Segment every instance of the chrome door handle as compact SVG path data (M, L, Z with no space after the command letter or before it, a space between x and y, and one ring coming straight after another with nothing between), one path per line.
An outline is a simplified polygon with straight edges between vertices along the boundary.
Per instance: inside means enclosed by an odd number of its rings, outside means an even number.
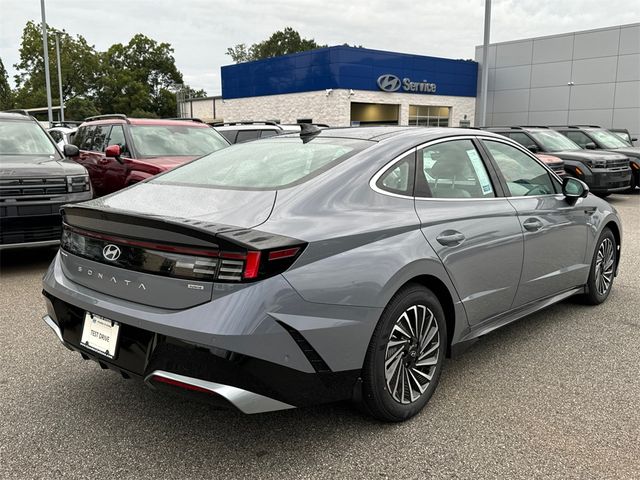
M465 240L465 236L461 233L457 231L451 230L446 230L436 237L436 240L441 244L447 246L455 246L461 244Z
M543 225L542 226L542 222L535 218L531 218L526 220L523 224L524 228L529 231L536 231L541 229Z

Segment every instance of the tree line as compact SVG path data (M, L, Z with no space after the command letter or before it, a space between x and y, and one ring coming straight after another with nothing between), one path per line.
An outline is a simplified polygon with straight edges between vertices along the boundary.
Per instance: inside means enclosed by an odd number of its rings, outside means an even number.
M127 44L116 43L104 51L99 51L83 37L47 26L49 49L49 64L53 105L59 105L55 42L55 34L59 37L62 80L62 92L65 105L65 120L80 120L90 115L120 113L138 117L171 117L177 114L176 92L184 87L187 97L205 97L207 92L185 86L182 75L175 65L174 50L169 43L158 42L142 34L135 34ZM47 105L44 61L41 24L29 21L22 32L19 61L14 66L18 73L14 76L16 87L11 89L5 67L0 58L0 109L45 107Z
M99 51L83 37L47 26L49 49L49 64L53 105L59 104L55 43L56 34L60 45L63 97L65 105L65 120L80 120L93 115L115 113L123 113L133 117L172 117L176 115L177 105L176 92L182 90L186 98L199 98L207 96L205 90L195 90L184 84L182 75L175 65L174 50L169 43L158 42L142 34L135 34L127 44L116 43L103 52ZM11 88L5 68L0 58L0 109L45 107L47 106L41 24L29 21L24 28L21 41L19 62L14 65L17 72L15 76L16 89ZM251 61L326 47L312 39L305 39L290 26L273 33L265 40L251 45L241 44L228 48L226 53L236 63Z

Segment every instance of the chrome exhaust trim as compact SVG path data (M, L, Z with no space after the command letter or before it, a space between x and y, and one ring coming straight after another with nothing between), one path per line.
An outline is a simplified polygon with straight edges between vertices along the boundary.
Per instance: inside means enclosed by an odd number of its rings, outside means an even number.
M42 317L43 321L52 329L57 336L60 341L60 342L64 343L62 333L60 329L53 319L48 315L46 315Z
M205 389L224 398L241 411L246 414L253 414L295 408L294 406L279 401L268 397L232 386L217 383L159 370L157 370L146 376L144 382L153 387L151 381L154 376L160 377Z

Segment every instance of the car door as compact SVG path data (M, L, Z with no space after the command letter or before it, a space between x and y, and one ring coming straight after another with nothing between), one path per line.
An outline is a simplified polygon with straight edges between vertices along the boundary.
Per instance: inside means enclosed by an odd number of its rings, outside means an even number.
M462 301L470 324L478 324L510 309L517 291L523 259L523 237L516 211L509 201L503 197L501 187L493 171L483 158L473 137L459 137L429 143L419 148L417 153L415 206L424 236L443 263Z
M125 187L128 173L128 168L129 162L127 161L130 156L128 143L127 143L123 126L118 124L111 125L106 137L102 154L100 161L103 186L103 191L102 195L114 192ZM107 157L104 153L106 146L116 145L120 146L121 152L120 161L113 157Z
M79 149L79 153L78 157L74 159L85 167L89 175L95 196L100 196L103 189L103 179L100 173L100 169L99 160L101 156L99 152L94 152L94 137L98 127L94 125L81 127L76 135L77 145Z
M498 139L483 139L482 144L494 163L509 201L517 211L524 237L524 259L521 279L513 306L517 307L533 301L554 295L585 283L590 268L586 260L587 234L587 217L594 212L583 206L583 198L572 204L562 195L560 182L534 157L525 150Z

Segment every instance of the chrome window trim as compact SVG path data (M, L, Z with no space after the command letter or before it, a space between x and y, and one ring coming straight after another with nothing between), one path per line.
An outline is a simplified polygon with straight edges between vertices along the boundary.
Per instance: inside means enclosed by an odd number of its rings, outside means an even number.
M562 180L545 164L527 149L516 142L495 132L491 132L495 135L484 135L480 133L477 135L472 135L466 134L439 138L422 143L395 157L378 170L371 179L369 183L370 187L376 192L385 195L398 198L411 199L421 201L458 202L463 201L467 202L472 201L493 201L503 199L528 198L536 198L562 195L562 193L557 193L540 195L522 196L507 196L459 198L446 198L424 197L396 194L379 188L376 184L383 173L395 163L400 161L406 156L428 146L454 140L492 140L512 146L524 153L535 161L540 165L556 179L562 184Z
M412 199L415 198L411 195L403 195L390 192L382 189L377 186L377 182L384 173L396 163L398 163L404 159L407 156L413 153L416 153L417 149L416 147L412 147L410 150L406 151L399 155L395 157L378 170L371 179L369 183L370 187L376 192L385 195L398 198Z

